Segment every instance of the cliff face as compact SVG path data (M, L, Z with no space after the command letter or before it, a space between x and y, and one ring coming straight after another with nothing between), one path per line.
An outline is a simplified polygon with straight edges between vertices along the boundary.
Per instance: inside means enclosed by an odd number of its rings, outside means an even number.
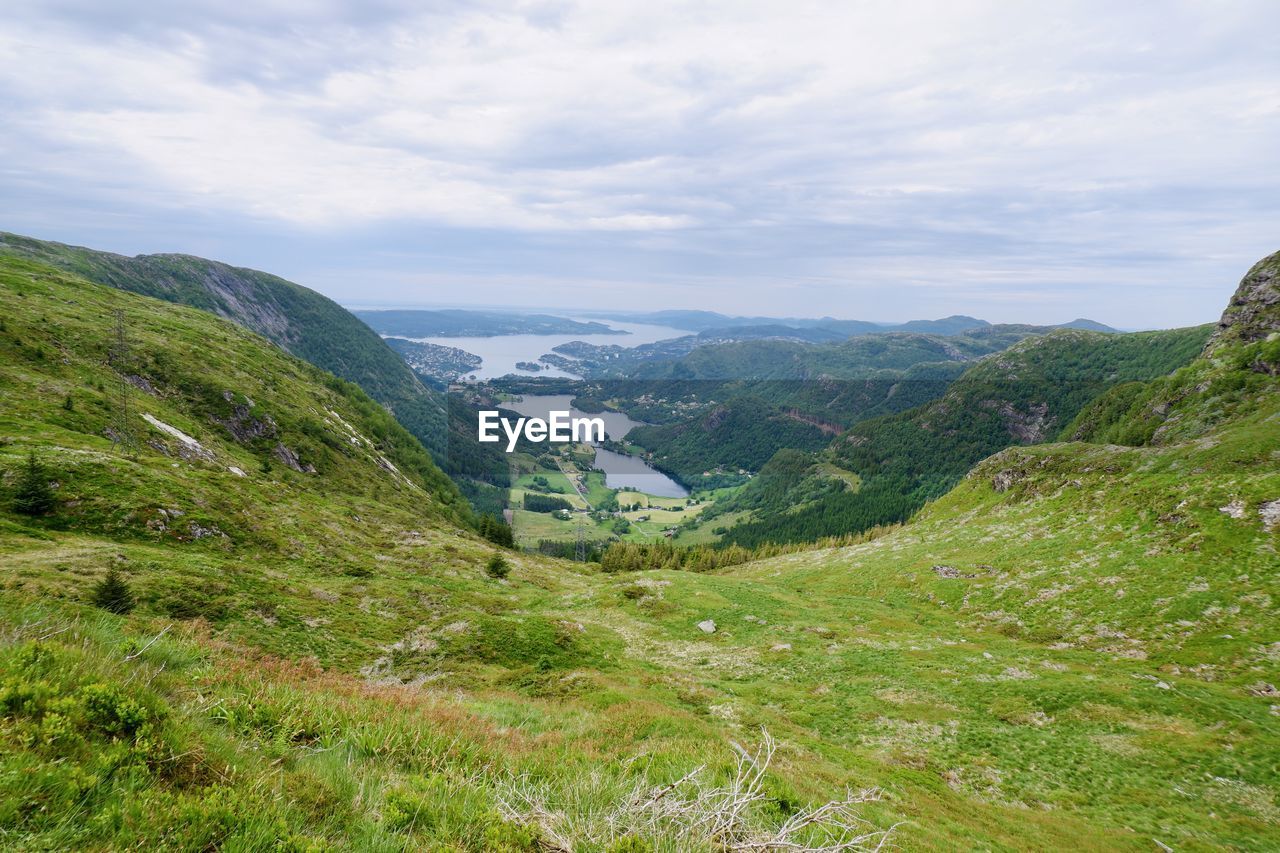
M1246 273L1223 313L1214 334L1206 346L1205 355L1211 354L1221 346L1232 343L1249 343L1264 339L1280 331L1280 251L1261 259Z

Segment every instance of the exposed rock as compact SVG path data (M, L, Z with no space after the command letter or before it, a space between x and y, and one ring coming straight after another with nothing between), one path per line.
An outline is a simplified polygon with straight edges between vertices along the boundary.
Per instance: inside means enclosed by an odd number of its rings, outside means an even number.
M197 460L211 462L215 459L214 454L202 445L198 440L145 412L142 416L153 427L178 440L178 455L185 460L192 461Z
M279 461L295 471L302 473L315 473L316 469L311 465L303 465L295 452L282 443L278 443L273 450L273 454Z
M1259 515L1265 527L1269 532L1280 528L1280 499L1267 502L1260 505L1259 510Z
M128 382L144 392L152 396L159 396L157 391L146 378L139 375L127 375L125 378Z
M1244 502L1239 499L1234 499L1227 504L1219 508L1220 512L1225 514L1234 519L1242 519L1245 517L1246 509Z
M1050 416L1048 403L1039 403L1028 406L1026 412L1019 411L1012 403L1004 402L999 406L998 411L1010 436L1020 443L1027 444L1041 443L1047 439L1057 419Z
M782 642L773 644L770 648L771 651L776 652L781 652L790 651L793 646L789 643Z
M275 437L278 432L277 424L268 414L257 418L252 414L253 402L233 405L231 413L228 417L214 420L229 431L238 442L246 444L257 439ZM230 395L234 397L230 392L224 392L224 398Z
M1205 353L1210 354L1223 345L1234 343L1249 343L1260 340L1280 331L1280 251L1258 261L1244 276L1220 319L1216 330L1206 345Z
M200 539L226 536L215 526L211 525L206 527L196 522L191 522L189 526L189 532L192 539Z
M716 632L717 628L716 624L713 620L709 619L698 623L697 625L698 629L707 634L712 634Z
M992 480L992 486L995 491L999 493L1005 492L1009 489L1018 481L1025 477L1025 473L1017 469L1006 469L996 473Z
M934 573L943 578L956 579L965 579L977 577L971 573L963 573L951 566L945 565L936 565L932 567Z

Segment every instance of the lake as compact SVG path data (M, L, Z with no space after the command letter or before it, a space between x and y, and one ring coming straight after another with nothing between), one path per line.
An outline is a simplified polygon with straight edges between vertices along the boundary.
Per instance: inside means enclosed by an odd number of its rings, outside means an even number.
M662 497L686 497L690 493L683 486L639 458L596 447L595 466L605 473L606 485L611 488L633 488L646 494ZM572 395L524 395L520 402L503 402L501 406L528 417L548 418L551 411L569 411L572 417L598 417L605 421L606 436L614 440L621 440L632 428L642 424L620 412L586 413L571 406Z
M552 366L537 372L519 370L514 366L521 361L536 361L556 346L574 341L581 341L592 344L631 347L689 335L688 331L665 326L631 323L610 319L605 321L610 327L630 332L623 335L597 334L506 335L487 337L440 337L410 338L415 341L459 348L482 358L481 368L467 375L481 380L497 378L508 374L573 378L581 377Z

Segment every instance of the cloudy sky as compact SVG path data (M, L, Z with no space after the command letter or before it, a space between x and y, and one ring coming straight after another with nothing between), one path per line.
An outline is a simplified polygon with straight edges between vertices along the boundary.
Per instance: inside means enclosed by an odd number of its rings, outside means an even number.
M186 251L278 273L350 304L469 304L648 309L658 307L889 320L965 312L996 321L1056 322L1083 315L1124 327L1183 325L1213 320L1252 261L1280 247L1280 2L807 2L803 0L444 2L262 0L156 3L151 0L8 0L0 25L0 229L127 253Z

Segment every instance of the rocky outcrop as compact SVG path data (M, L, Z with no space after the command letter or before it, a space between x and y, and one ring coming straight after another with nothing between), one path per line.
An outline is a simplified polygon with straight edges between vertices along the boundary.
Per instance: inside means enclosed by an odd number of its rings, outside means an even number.
M231 413L224 418L214 419L221 425L241 444L248 444L260 438L274 438L278 431L277 423L268 415L255 416L252 411L255 402L246 398L246 402L232 405ZM224 397L229 403L234 401L234 395L229 391L224 393Z
M1233 343L1250 343L1280 332L1280 251L1258 261L1244 276L1221 317L1216 330L1206 346L1205 354L1210 355L1220 347Z
M309 464L304 465L296 453L291 449L282 443L278 443L273 450L273 455L282 463L291 469L301 473L316 473L315 467Z

